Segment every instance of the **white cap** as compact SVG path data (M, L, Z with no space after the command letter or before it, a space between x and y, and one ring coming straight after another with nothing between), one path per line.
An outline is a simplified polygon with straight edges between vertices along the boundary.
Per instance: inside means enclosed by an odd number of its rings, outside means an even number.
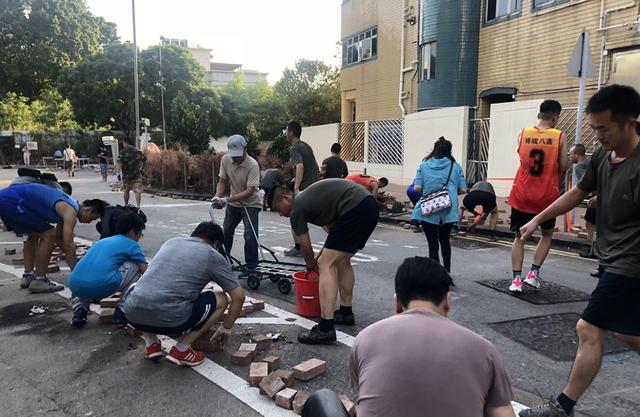
M243 136L236 134L229 137L227 142L228 152L231 157L239 157L243 156L247 146L247 141Z

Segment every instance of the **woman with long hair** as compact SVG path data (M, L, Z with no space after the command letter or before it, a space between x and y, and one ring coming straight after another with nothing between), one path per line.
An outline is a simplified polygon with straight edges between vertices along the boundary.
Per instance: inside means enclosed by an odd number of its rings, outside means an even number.
M442 264L449 273L451 268L451 255L450 234L453 227L459 220L458 195L465 193L467 187L462 168L455 160L452 154L452 143L441 136L435 143L432 151L418 167L414 184L414 189L424 197L430 194L446 188L451 200L451 207L426 215L422 214L420 203L416 204L413 211L412 219L420 222L425 233L429 248L429 258L440 262L439 252L442 251Z

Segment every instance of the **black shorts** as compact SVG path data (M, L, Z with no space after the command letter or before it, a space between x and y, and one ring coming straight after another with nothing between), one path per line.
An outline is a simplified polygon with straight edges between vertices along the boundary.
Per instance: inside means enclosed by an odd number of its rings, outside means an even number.
M188 320L180 326L172 327L158 327L141 324L130 321L131 325L139 331L163 335L178 335L192 331L200 330L205 323L211 318L216 309L217 301L214 291L203 291L192 304L192 313Z
M324 246L325 248L353 254L365 247L367 241L373 232L378 222L379 214L379 205L373 196L368 196L359 203L359 204L337 219L331 228Z
M596 225L596 208L594 207L592 208L587 208L587 209L584 216L585 221L592 224Z
M537 214L524 213L512 207L511 212L511 221L510 230L513 232L519 232L520 228L531 221ZM544 230L551 230L555 228L556 223L556 219L554 218L541 224L540 227Z
M72 167L72 161L64 161L64 168L67 169L71 169Z
M582 315L583 320L599 328L631 336L640 336L640 290L640 278L628 277L604 271L603 270L596 288L592 293L588 304Z
M463 200L463 204L466 209L471 212L475 212L475 208L478 206L482 206L483 212L488 214L497 207L496 198L494 194L488 192L482 191L471 191L465 196Z

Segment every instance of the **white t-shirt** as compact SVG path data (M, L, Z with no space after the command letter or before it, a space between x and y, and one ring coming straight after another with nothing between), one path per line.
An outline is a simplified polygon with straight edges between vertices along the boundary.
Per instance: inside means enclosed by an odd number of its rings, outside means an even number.
M74 152L72 149L68 148L63 151L64 160L67 161L72 161Z

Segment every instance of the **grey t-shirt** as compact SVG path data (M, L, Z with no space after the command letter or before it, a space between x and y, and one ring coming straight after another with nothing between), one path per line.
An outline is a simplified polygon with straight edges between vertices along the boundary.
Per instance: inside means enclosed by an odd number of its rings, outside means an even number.
M345 161L338 156L332 155L324 160L321 164L325 166L325 178L346 178L349 174L347 165Z
M598 197L597 206L597 239L595 247L595 254L606 271L624 276L640 278L640 146L638 146L628 158L621 162L614 164L610 162L610 152L600 148L594 152L592 156L582 179L578 186L582 191L590 193L595 192Z
M272 168L264 171L262 178L260 182L260 187L262 187L270 189L277 185L286 183L285 182L284 176L280 169Z
M477 191L486 192L495 195L495 191L491 183L490 183L486 181L477 181L473 186L470 191L470 192Z
M302 163L304 167L303 177L300 186L300 191L304 190L319 179L319 169L312 149L306 142L299 141L293 145L290 150L290 162L294 169L294 175L296 166L300 163Z
M293 206L290 216L290 221L294 234L298 236L308 233L308 222L319 226L327 226L333 224L337 218L355 207L366 198L372 196L363 186L344 179L325 179L314 184L294 197Z
M513 397L512 387L502 361L495 347L482 337L442 316L424 309L414 309L370 325L356 337L351 354L351 375L358 398L358 417L387 417L392 416L417 417L483 417L488 409L509 405Z
M124 311L128 319L134 323L158 327L176 327L185 323L190 317L193 303L206 285L210 282L214 282L227 291L237 288L239 284L226 259L209 245L197 238L174 238L165 242L150 263L148 269L125 297Z
M575 170L578 181L580 181L583 177L587 169L589 163L589 159L584 159L575 164L574 169Z

